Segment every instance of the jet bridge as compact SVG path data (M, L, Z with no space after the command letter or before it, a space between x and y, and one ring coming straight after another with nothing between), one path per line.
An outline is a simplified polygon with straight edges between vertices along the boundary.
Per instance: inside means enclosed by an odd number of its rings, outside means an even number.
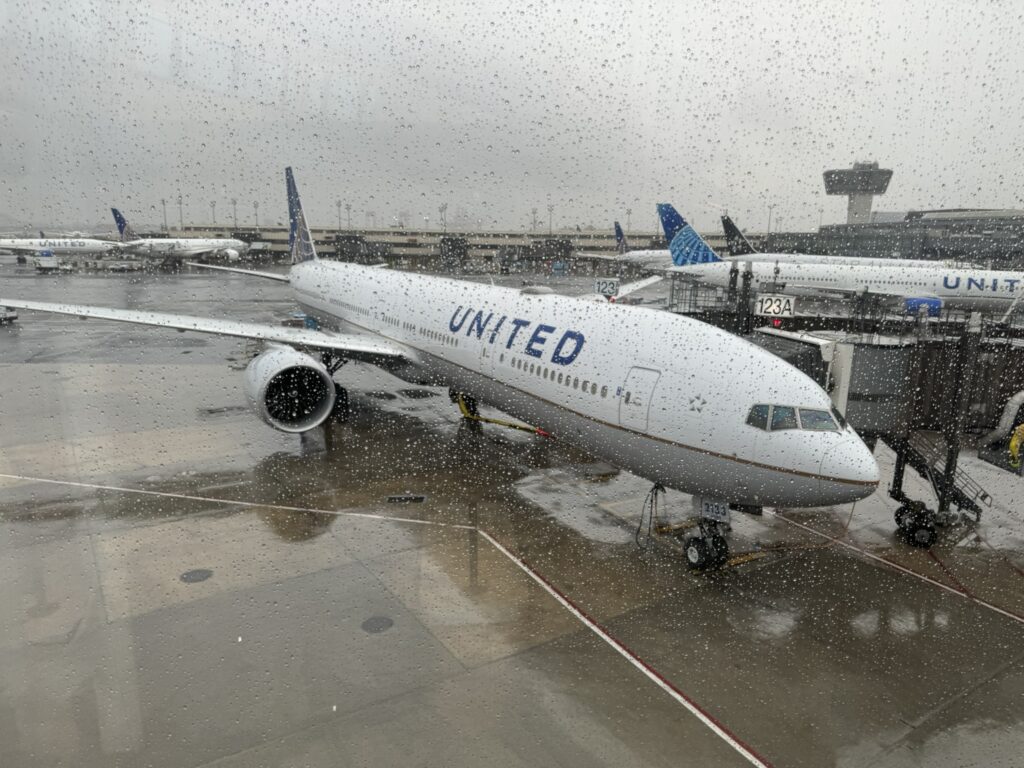
M967 512L977 521L993 500L987 491L957 465L965 435L978 447L979 456L1002 468L1019 473L1021 446L1011 457L1010 442L1024 437L1024 392L1024 341L1008 334L1005 325L997 322L983 323L980 315L972 315L968 323L939 327L923 318L905 327L904 332L887 334L836 330L790 331L768 326L756 329L750 340L784 358L820 383L849 422L870 444L880 439L893 449L898 459L888 494L901 504L895 515L897 526L911 544L928 547L936 540L936 528L956 521ZM935 494L934 508L905 494L902 481L908 465L931 486Z

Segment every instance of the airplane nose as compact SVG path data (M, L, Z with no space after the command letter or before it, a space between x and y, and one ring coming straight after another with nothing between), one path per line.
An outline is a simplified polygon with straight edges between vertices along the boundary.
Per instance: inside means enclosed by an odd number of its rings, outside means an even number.
M833 493L842 501L851 501L867 497L873 493L880 480L879 468L872 453L859 437L849 433L842 442L826 451L820 464L821 488L823 492Z

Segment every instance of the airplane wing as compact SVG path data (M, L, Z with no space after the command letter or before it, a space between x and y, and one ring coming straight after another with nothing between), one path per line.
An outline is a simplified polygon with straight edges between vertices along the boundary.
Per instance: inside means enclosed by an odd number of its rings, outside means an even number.
M19 309L77 316L83 319L91 318L174 329L182 332L186 331L283 343L301 348L342 352L348 357L378 361L382 358L404 358L407 354L399 347L356 334L327 332L318 330L281 327L273 325L155 312L65 304L49 303L0 298L0 305Z
M194 262L185 262L187 265L199 268L206 269L237 273L257 277L289 283L290 279L287 274L274 273L252 270L205 264Z
M621 285L616 299L652 285L664 279L664 275L655 275L633 282Z

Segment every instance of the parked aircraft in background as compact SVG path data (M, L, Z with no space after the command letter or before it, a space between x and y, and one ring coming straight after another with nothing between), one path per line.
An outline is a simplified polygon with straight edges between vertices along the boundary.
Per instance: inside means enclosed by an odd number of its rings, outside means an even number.
M894 301L910 313L926 312L934 316L944 308L992 310L1006 309L1024 293L1024 273L948 267L935 262L910 267L904 260L873 259L868 262L852 258L831 257L827 262L815 261L790 262L763 258L774 254L760 254L761 260L741 256L727 261L721 259L671 205L661 204L658 208L675 267L667 271L690 277L703 283L723 287L728 287L736 261L749 262L753 283L760 289L769 288L772 292L798 296L847 297L871 295Z
M0 239L0 251L29 256L33 256L47 250L56 256L76 256L99 255L110 253L121 249L121 243L90 238L70 237L49 238L43 237L41 232L39 238L8 238Z
M482 401L653 482L697 495L716 504L810 506L838 504L870 496L880 479L872 453L832 407L829 397L810 378L772 354L728 332L687 317L638 307L623 307L596 297L579 298L555 295L545 287L513 288L318 259L290 168L286 170L292 267L287 275L220 268L288 284L296 301L322 331L144 311L0 299L0 305L182 330L258 339L269 343L245 370L245 389L260 419L285 432L304 432L322 424L348 400L345 392L332 377L346 360L367 360L408 381L447 386L461 398ZM696 568L724 560L727 549L721 533L712 526L686 542L687 559Z
M248 244L240 240L232 238L139 238L118 209L111 208L121 239L120 247L126 253L142 256L159 256L172 259L191 258L203 255L221 256L229 260L236 260L248 250Z

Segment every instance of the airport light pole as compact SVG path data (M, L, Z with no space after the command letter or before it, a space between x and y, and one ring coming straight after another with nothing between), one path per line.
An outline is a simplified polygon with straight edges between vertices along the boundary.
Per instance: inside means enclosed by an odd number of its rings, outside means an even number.
M627 207L626 212L627 224L626 231L627 235L631 230L631 217L632 209Z
M212 224L216 226L216 218L215 214L216 206L216 201L212 199L211 204L211 212Z
M823 214L824 209L823 208L819 208L819 214L818 229L820 230L822 226Z
M258 213L259 204L258 201L253 201L254 209L254 219L255 229L258 233L259 230Z
M537 217L538 209L534 206L532 209L532 221L531 232L536 232L537 224Z
M554 208L553 204L548 204L547 208L549 215L549 236L553 234L553 208Z
M161 197L161 201L163 213L163 221L164 231L167 232L169 228L168 227L167 215L166 204L167 200Z
M352 207L351 203L346 203L345 206L346 212L347 226L350 231L352 227L351 216L351 211Z
M237 199L232 197L231 201L232 207L233 229L237 231L238 227L237 216Z
M446 219L447 203L444 203L439 206L439 219L441 223L443 233L446 232L447 223Z
M337 212L338 230L341 231L342 227L341 216L341 212L342 202L339 198L335 202Z
M771 224L772 214L775 204L768 204L768 219L767 230L766 234L770 234L771 230Z
M179 210L179 231L182 231L184 229L183 224L183 197L180 192L177 196L177 203Z

